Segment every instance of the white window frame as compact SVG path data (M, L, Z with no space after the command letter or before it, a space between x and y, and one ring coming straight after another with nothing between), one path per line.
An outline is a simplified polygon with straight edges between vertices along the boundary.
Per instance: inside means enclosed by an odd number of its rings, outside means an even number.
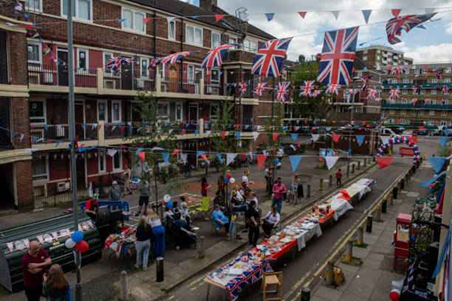
M26 11L35 12L42 12L43 10L43 1L41 0L25 0L25 6L24 6ZM33 2L34 4L39 3L39 7L37 10L36 7L31 7L27 4L29 4L29 2Z
M444 78L443 81L443 83L450 83L451 81L451 79L449 78Z
M49 157L47 153L45 156L44 154L45 160L46 174L45 174L35 175L33 173L33 167L32 170L32 178L34 182L44 181L48 181L49 179ZM33 165L33 160L32 163ZM45 179L44 176L44 175L45 175Z
M42 64L42 44L37 42L28 42L27 45L27 59L28 63L31 63ZM39 61L29 60L28 57L28 47L29 45L38 46L38 51Z
M121 25L122 30L145 34L146 32L146 24L144 21L145 17L146 19L146 14L145 12L127 7L122 7L121 12L121 18L125 19L124 15L124 11L128 11L131 12L132 16L131 24L131 28L126 28L124 25L125 22L122 22ZM135 22L137 13L138 14L142 16L143 26L143 30L136 29L136 22Z
M97 122L102 121L106 123L108 122L108 102L105 100L98 100L97 103ZM105 106L105 120L100 120L99 111L99 106L100 104L104 104Z
M441 116L447 116L447 111L441 111Z
M185 43L190 45L197 46L203 46L203 44L204 38L203 40L204 35L204 31L202 27L197 26L190 24L186 24L185 29ZM196 30L200 30L201 32L201 39L200 43L197 43L195 40L195 32ZM188 39L189 35L188 34L189 28L193 28L193 41L189 41Z
M170 107L169 102L159 102L157 105L157 115L158 119L168 119L170 115ZM160 113L160 110L159 106L161 105L165 105L166 107L166 114L162 115L158 114Z
M113 157L111 158L112 162L112 168L113 172L118 172L123 170L122 153L121 151L117 151ZM115 165L115 156L119 156L119 164L120 164L119 168L116 168Z
M195 82L196 73L196 69L195 65L189 65L191 64L187 65L187 83L190 84L194 84Z
M34 117L30 116L30 123L33 124L46 124L47 122L46 105L46 101L44 100L31 100L30 103L33 102L39 102L43 103L43 117ZM38 119L44 119L44 122L35 122L32 120L36 120Z
M243 42L243 50L249 52L253 53L257 53L257 52L259 48L259 44L257 40L253 39L245 38L245 40ZM251 47L251 43L255 43L256 47L256 48L254 51ZM247 45L248 43L248 47Z
M238 37L234 36L229 36L229 44L234 45L233 49L237 49L238 41Z
M140 77L143 78L148 79L149 77L149 66L150 62L149 58L142 58L144 57L140 58ZM143 62L146 61L147 63L146 74L147 75L143 76Z
M75 13L73 19L77 21L88 22L92 23L93 21L93 0L86 0L90 2L90 19L86 19L82 18L79 17L79 0L73 0L73 2L75 9ZM67 18L67 16L64 12L64 0L61 0L60 3L61 15L63 18Z
M106 173L107 171L106 157L107 155L105 150L98 150L98 157L97 155L98 163L98 173ZM101 169L101 160L103 157L103 167L105 168Z
M84 48L77 48L77 70L84 71L89 71L89 50ZM85 57L86 63L86 69L80 68L80 52L85 52L86 58Z
M120 123L122 119L122 102L119 100L115 100L111 101L111 119L112 123ZM119 119L114 119L114 105L117 104L118 104L119 110Z
M215 48L221 45L222 36L221 33L214 31L212 31L211 34L211 48ZM214 35L217 36L218 36L218 45L214 45L213 40Z
M176 21L177 20L169 20L168 23L168 39L172 41L176 41L177 28ZM171 30L171 24L174 24L174 26L173 30ZM172 31L172 37L170 34Z
M211 83L217 83L219 84L221 80L221 71L217 68L213 68L211 72L210 73L210 79ZM212 71L214 71L217 72L218 76L218 80L213 78L213 76L214 72Z
M183 104L179 102L175 104L175 120L178 121L182 121L184 117L183 112ZM177 115L178 109L179 107L180 109L180 117L179 119Z

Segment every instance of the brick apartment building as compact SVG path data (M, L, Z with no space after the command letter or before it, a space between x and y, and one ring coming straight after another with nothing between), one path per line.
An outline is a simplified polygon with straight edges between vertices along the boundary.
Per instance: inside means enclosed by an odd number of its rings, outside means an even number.
M141 119L135 111L134 99L139 91L152 91L159 101L158 114L163 121L179 122L181 130L177 135L178 147L191 152L189 160L196 161L195 150L208 150L210 146L209 136L210 122L218 118L219 104L226 99L235 100L236 112L233 124L241 124L243 147L253 143L252 128L270 117L272 102L268 92L258 99L253 94L254 85L260 80L251 74L252 59L260 46L272 36L229 15L219 22L215 21L214 14L228 14L216 6L216 0L202 0L198 6L174 0L75 0L74 22L76 125L77 138L84 146L97 148L77 155L77 183L81 191L102 180L107 185L114 175L122 174L124 166L131 163L134 152L118 151L112 156L106 150L110 147L128 146L131 140L126 138L136 135ZM1 37L16 45L9 48L8 63L17 67L9 69L11 82L1 75L0 96L5 99L1 106L11 105L11 130L26 135L22 142L3 136L2 142L8 149L0 153L0 169L8 170L10 174L20 174L21 181L28 181L27 196L17 196L15 207L29 206L35 200L67 192L70 179L68 116L68 86L66 22L67 0L27 0L24 14L14 13L14 3L2 8L0 21ZM201 67L202 59L210 49L224 43L238 44L237 48L229 51L222 67L207 74ZM149 68L151 60L182 51L199 51L175 66L161 65L156 69ZM28 36L22 26L12 27L2 26L8 12L17 24L28 21L36 25L36 30L28 28ZM129 58L130 62L123 62L118 73L104 67L111 57ZM247 92L239 98L229 84L249 82ZM33 148L33 154L20 149ZM18 185L16 181L9 186Z
M367 47L361 48L357 50L355 60L361 64L365 65L367 69L379 71L386 71L389 66L409 65L413 65L413 59L405 57L403 52L395 50L390 47L379 45L375 45Z
M409 125L440 126L438 125L452 126L452 104L451 95L449 91L452 87L452 64L416 64L408 67L399 75L387 74L382 77L383 91L383 99L381 107L387 123L394 124ZM389 99L391 89L400 89L399 97L395 99Z

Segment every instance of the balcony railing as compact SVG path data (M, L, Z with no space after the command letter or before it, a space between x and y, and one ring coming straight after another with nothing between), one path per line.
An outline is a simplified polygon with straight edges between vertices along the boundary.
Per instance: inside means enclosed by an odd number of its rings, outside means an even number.
M452 83L391 83L383 82L383 89L388 89L395 88L406 89L410 88L410 90L413 86L417 86L423 89L440 89L444 86L448 86L450 88L452 87Z
M452 110L452 105L444 104L412 104L392 103L383 103L382 102L381 107L385 109L415 109L436 110Z
M28 75L29 83L38 85L55 86L61 86L63 87L68 86L68 72L67 68L62 67L56 68L53 66L42 66L34 64L29 64L28 69ZM97 70L76 70L75 75L75 87L86 88L97 88Z

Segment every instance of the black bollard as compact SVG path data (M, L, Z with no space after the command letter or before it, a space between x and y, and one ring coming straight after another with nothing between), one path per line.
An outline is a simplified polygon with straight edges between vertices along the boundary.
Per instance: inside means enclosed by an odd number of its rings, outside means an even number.
M301 296L301 301L310 301L311 299L311 290L308 288L304 287L303 289L302 287Z
M381 206L382 210L382 213L387 213L387 199L384 199L382 203L382 208Z
M163 282L164 280L164 258L162 257L158 257L156 260L156 281L159 282Z
M400 183L400 188L401 190L405 189L405 179L402 179Z
M394 201L396 199L398 199L398 189L399 188L395 187L393 189L393 197Z
M366 228L366 232L368 233L372 233L372 229L373 217L372 215L368 215L367 219Z

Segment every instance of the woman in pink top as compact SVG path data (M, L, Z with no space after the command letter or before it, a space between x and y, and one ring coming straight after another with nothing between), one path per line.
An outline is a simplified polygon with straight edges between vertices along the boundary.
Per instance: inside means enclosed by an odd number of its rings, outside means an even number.
M278 177L273 186L272 190L273 194L272 203L272 207L276 205L278 213L281 214L282 208L282 202L284 198L285 193L287 193L287 189L285 185L282 182L280 177Z

